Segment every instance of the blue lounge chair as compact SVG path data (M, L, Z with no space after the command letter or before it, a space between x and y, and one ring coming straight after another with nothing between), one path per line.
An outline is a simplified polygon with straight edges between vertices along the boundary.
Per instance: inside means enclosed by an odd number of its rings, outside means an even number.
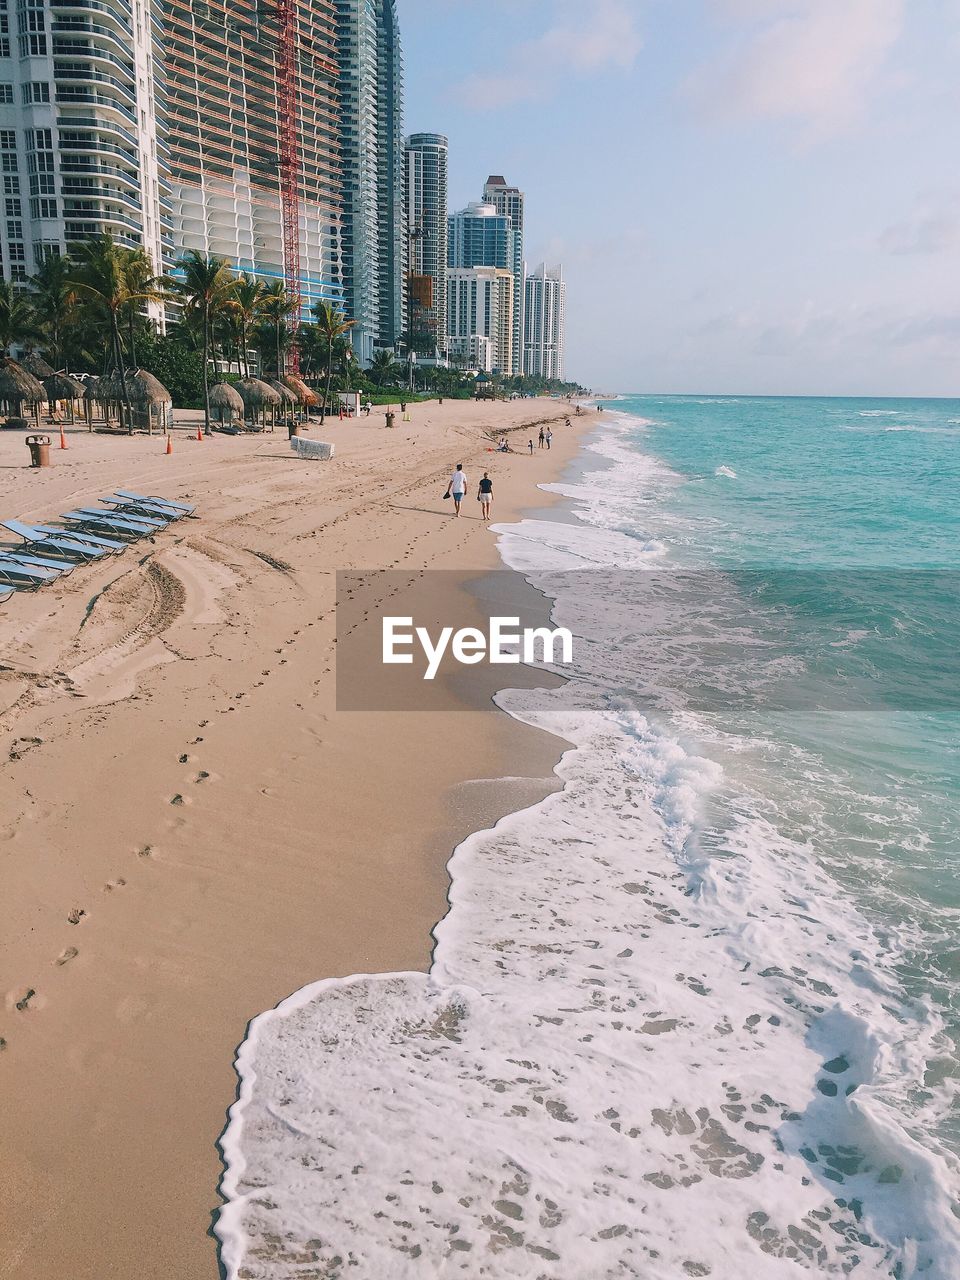
M196 509L195 506L165 499L157 495L146 495L138 494L128 491L115 490L116 495L121 499L130 500L138 502L149 502L181 512L185 515L192 515Z
M132 524L136 524L160 530L167 527L170 519L159 516L134 515L101 508L89 508L83 507L77 509L75 513L93 518L105 518L113 520L122 520Z
M24 565L13 559L0 554L0 582L22 589L34 590L54 580L60 575L56 572L36 566L31 568Z
M152 499L138 500L128 499L118 496L102 497L100 501L113 504L115 509L124 514L129 514L136 518L140 515L162 519L167 522L171 522L185 518L189 513L165 505Z
M56 526L36 525L32 527L36 533L55 537L69 536L72 540L115 554L120 554L127 549L129 543L113 539L104 538L78 529L68 529Z
M4 590L0 590L0 604L5 603L15 592L11 589Z
M70 536L71 531L66 529L58 529L54 532L38 529L16 520L0 521L0 525L24 539L31 548L58 556L87 561L97 560L109 554L108 550Z
M12 551L3 549L0 553L5 560L13 560L28 568L33 566L53 571L60 576L69 576L77 566L75 562L45 558L33 553L28 549Z
M72 525L76 524L84 528L91 527L95 530L105 531L118 538L134 540L155 534L160 527L130 520L105 512L101 515L85 510L78 510L65 513L61 518Z

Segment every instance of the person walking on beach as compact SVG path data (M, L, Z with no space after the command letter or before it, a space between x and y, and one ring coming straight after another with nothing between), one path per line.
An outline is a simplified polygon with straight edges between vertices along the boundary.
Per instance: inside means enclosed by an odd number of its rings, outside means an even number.
M477 499L481 504L481 517L483 521L489 522L491 506L493 494L493 482L489 477L488 472L485 471L482 478L479 482Z
M552 430L548 429L545 436L546 446L547 450L549 451L551 447L552 437L553 439Z
M528 447L529 453L532 457L534 451L534 447L532 437L528 442Z
M545 443L545 433L542 425L539 432L538 442L539 441L538 447L542 449Z
M463 469L462 463L457 463L455 471L451 477L445 497L452 497L454 504L454 515L459 518L461 505L467 488L467 479Z

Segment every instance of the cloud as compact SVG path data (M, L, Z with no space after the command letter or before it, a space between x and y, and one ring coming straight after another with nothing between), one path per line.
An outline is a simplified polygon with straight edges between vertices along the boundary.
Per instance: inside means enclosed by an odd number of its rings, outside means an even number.
M627 70L632 66L642 45L637 26L634 0L588 0L584 3L562 3L563 15L540 35L514 49L503 69L492 74L470 76L463 84L461 94L475 108L498 109L521 101L546 98L563 89L563 76L586 76L612 68Z
M960 247L960 216L956 211L960 196L952 195L937 202L928 200L920 204L912 216L888 226L879 236L879 246L883 252L897 256L919 255L930 256L949 252Z
M863 115L889 55L903 28L905 0L710 0L721 17L739 25L732 50L698 72L687 82L686 91L709 117L786 120L800 124L816 139L856 126Z

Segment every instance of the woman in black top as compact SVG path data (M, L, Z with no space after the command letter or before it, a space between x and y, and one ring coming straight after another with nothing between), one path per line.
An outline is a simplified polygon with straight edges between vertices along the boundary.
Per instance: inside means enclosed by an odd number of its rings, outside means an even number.
M486 471L479 482L477 499L481 504L481 514L484 521L489 522L493 491L493 483Z

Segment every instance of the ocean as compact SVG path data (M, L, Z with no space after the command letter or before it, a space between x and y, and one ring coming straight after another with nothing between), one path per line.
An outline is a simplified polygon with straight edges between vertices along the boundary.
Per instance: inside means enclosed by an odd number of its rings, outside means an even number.
M238 1058L242 1089L224 1138L226 1203L216 1228L230 1280L352 1276L583 1280L835 1276L952 1280L960 1273L960 1127L957 1116L960 727L956 634L960 613L960 401L623 396L610 403L558 491L562 503L497 531L502 559L551 599L553 618L577 636L572 677L561 689L501 692L504 710L573 742L558 768L563 790L463 842L451 859L450 912L437 928L433 970L317 983L255 1020Z

